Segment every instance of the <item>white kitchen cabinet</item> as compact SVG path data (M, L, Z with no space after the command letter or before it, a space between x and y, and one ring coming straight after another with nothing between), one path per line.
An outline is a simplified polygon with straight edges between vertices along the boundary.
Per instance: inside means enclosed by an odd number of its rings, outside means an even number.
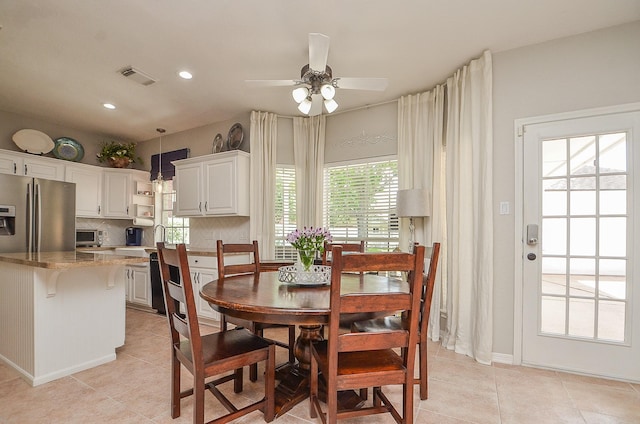
M196 308L198 316L218 321L220 320L220 314L216 311L214 311L208 303L199 296L199 293L202 286L218 278L217 267L217 260L215 256L197 256L189 255L188 258L192 282L194 286L194 294L196 302Z
M64 181L64 164L61 160L45 158L29 157L25 157L23 160L23 175L52 180L60 181Z
M103 202L103 217L108 218L122 218L126 219L131 218L133 211L130 215L131 203L131 187L132 183L131 174L125 170L116 170L106 169L104 173Z
M130 265L125 267L126 300L131 303L143 306L151 307L152 302L151 289L149 266L145 264L146 265Z
M176 173L174 179L174 187L176 191L176 216L201 216L203 211L202 206L203 179L202 164L198 162L194 163L188 163L180 165L176 165Z
M37 178L42 178L52 180L63 181L65 176L63 161L51 158L46 158L24 153L2 150L0 153L0 173L25 176L29 176Z
M172 162L176 167L175 187L176 191L176 216L249 216L249 175L250 155L245 152L237 150L181 160Z
M88 165L77 164L75 165L67 165L65 171L65 181L76 183L76 216L81 217L92 218L101 217L102 207L102 195L103 173L102 168Z

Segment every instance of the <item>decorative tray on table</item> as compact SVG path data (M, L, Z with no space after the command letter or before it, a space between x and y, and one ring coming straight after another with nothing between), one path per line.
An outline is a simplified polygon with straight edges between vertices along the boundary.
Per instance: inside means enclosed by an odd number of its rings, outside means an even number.
M283 266L278 269L278 280L284 283L299 286L316 286L329 284L331 277L331 266L319 265L313 265L309 271L304 271L295 265Z

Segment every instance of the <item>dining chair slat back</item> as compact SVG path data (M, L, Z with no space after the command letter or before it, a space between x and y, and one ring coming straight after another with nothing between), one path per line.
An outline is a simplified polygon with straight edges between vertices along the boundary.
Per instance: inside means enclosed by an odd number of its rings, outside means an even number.
M207 388L220 402L227 409L228 413L211 421L219 423L227 422L257 410L263 411L265 421L269 422L273 420L275 415L274 391L275 379L275 350L274 345L245 329L239 329L202 335L198 320L192 280L187 257L186 246L178 243L174 249L166 248L163 242L157 245L167 317L171 338L171 417L179 418L181 410L180 399L193 394L193 423L204 423L204 393ZM233 381L234 392L238 393L242 391L243 366L247 366L265 361L265 396L238 409L218 387L222 383ZM193 375L193 388L181 392L181 369L182 365ZM171 268L178 269L179 279L171 279Z
M337 419L389 412L400 423L413 423L413 384L414 360L417 343L420 302L424 256L424 246L415 245L413 252L371 253L343 255L342 246L336 245L333 249L330 295L330 311L327 340L311 343L310 402L311 418L321 414L324 422L334 423ZM343 272L371 272L399 272L406 276L408 289L381 293L342 293L341 284ZM390 313L402 311L406 324L400 328L378 333L345 333L339 330L341 315L355 313ZM338 410L338 391L349 389L362 389L373 387L373 405L356 409ZM402 416L396 409L381 388L388 385L403 385ZM326 381L326 414L322 409L318 396L318 370ZM364 276L359 278L386 278L381 276ZM398 348L404 353L397 352Z
M338 245L342 247L342 252L354 252L365 253L365 244L364 239L358 243L329 243L325 241L323 247L323 254L322 261L323 265L330 265L331 261L329 255L333 251L333 246Z
M419 377L414 379L414 384L420 384L420 397L423 401L428 398L428 329L431 306L437 271L440 253L440 243L436 242L432 246L428 273L423 278L419 326L418 348L419 362ZM382 332L402 327L403 323L401 318L395 315L387 317L355 322L351 325L351 332Z

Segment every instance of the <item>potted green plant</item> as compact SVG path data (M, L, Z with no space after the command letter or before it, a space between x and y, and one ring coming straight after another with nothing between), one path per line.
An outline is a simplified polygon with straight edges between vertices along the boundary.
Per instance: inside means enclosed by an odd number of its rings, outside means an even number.
M97 155L97 160L101 163L107 162L110 166L120 168L126 168L131 163L137 162L143 164L142 159L136 155L136 147L135 143L124 143L111 141L102 143L100 152Z

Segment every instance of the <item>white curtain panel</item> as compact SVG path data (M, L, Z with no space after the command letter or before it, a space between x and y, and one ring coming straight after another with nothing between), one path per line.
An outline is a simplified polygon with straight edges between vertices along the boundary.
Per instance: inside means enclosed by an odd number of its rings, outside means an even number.
M322 227L323 166L324 162L325 136L325 127L326 119L324 115L309 117L293 117L294 131L293 135L295 168L296 174L296 195L297 227L300 229L304 227Z
M251 157L250 178L251 195L250 200L250 234L251 240L258 240L261 259L275 259L275 237L274 214L275 182L277 135L277 115L272 113L252 111L251 115L250 136L250 153Z
M445 88L441 84L428 92L406 96L399 98L398 121L399 134L398 139L399 185L400 189L425 188L430 192L432 209L429 218L414 219L416 242L429 246L436 242L441 242L441 250L430 315L429 336L434 341L440 340L440 316L442 289L446 282L446 273L442 272L446 259L446 229L443 168L443 148L444 138L443 129ZM408 219L401 219L401 246L406 246L409 236Z
M447 308L448 318L443 343L447 348L474 358L481 363L490 364L492 356L493 328L493 224L492 162L493 146L492 123L492 65L491 54L487 50L480 59L474 60L447 79L446 163L447 253Z

